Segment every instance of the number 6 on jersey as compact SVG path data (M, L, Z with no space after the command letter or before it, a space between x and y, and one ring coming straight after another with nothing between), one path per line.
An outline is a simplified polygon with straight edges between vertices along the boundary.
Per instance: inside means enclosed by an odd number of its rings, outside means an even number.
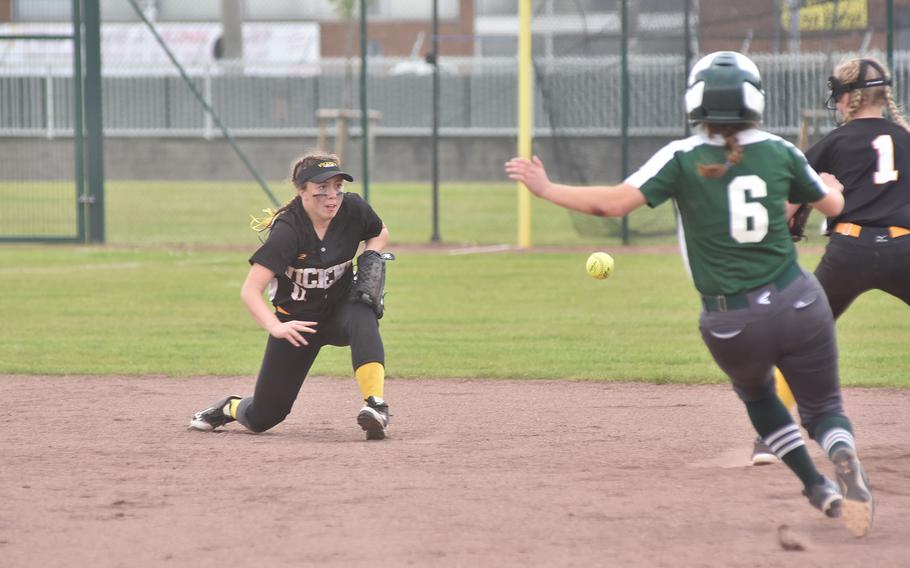
M756 201L747 201L747 191L753 200L767 195L767 183L757 175L736 176L727 187L730 221L730 234L738 243L756 243L762 241L768 232L769 217L767 209L760 203Z

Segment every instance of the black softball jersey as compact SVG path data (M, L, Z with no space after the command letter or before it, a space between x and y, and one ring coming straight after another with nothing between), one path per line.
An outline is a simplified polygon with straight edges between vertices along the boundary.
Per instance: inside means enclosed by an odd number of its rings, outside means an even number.
M910 228L910 133L892 121L882 118L865 118L853 120L835 129L807 151L806 156L810 165L818 172L827 172L837 177L844 187L845 207L841 214L828 220L827 227L832 227L837 223L843 222L870 227L887 227L892 226Z
M277 274L268 287L269 297L280 319L322 320L349 292L353 276L352 263L360 242L378 236L383 229L383 222L368 203L355 193L345 193L340 207L328 227L323 239L319 239L311 222L299 200L275 219L266 241L249 259L250 264L260 264Z

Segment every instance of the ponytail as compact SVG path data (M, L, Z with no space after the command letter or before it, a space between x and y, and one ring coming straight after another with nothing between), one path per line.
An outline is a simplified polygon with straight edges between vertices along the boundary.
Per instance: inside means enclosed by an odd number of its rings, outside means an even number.
M737 134L741 131L755 126L751 123L717 124L709 123L705 125L709 136L718 135L722 136L725 142L726 156L726 161L722 164L697 164L699 174L703 177L711 179L717 179L722 177L731 166L739 164L743 155L743 149L738 140Z
M843 122L847 123L863 108L867 106L880 105L886 107L892 120L910 133L910 126L893 98L892 91L890 84L891 76L882 63L874 57L867 57L860 59L853 59L845 61L838 65L833 76L843 85L882 78L886 80L885 84L851 90ZM860 77L861 69L864 76Z
M910 132L910 126L892 96L890 87L887 88L886 103L891 119L897 124L909 132Z
M299 196L296 196L277 210L270 208L265 208L260 211L265 215L260 218L250 214L250 228L259 233L271 228L279 215L283 212L293 208L299 203Z

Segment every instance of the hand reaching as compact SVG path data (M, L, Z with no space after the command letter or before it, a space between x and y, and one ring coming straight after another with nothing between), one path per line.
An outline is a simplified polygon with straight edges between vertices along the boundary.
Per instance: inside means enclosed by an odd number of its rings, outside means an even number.
M285 339L296 347L303 345L308 345L308 343L304 338L303 333L311 334L316 332L315 327L319 322L293 320L286 322L279 322L269 330L270 335L278 339Z
M545 169L541 161L537 156L533 156L532 160L518 157L513 158L505 163L505 170L510 179L523 183L533 194L543 197L551 185Z

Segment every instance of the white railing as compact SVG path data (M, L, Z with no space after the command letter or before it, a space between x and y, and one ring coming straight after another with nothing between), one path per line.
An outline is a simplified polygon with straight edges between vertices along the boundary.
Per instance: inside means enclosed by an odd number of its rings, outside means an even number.
M359 61L324 60L314 65L245 65L242 69L221 64L190 67L188 73L234 134L241 137L314 136L319 132L315 112L321 108L339 108L347 98L352 108L359 108ZM534 99L536 136L615 136L621 126L620 59L616 57L551 59L535 61L536 87ZM149 136L218 137L219 132L172 67L105 67L103 75L103 105L105 133L108 137ZM445 136L507 136L516 133L517 100L516 62L510 58L446 58L441 64L441 134ZM72 135L72 71L64 60L20 68L0 65L0 136L56 137ZM842 54L754 54L753 58L762 71L766 95L765 127L774 132L791 135L798 131L802 110L822 108L826 79ZM382 118L376 128L376 135L427 135L432 125L432 68L418 60L370 59L368 86L370 108L380 111ZM630 58L630 134L635 135L678 135L684 127L682 100L685 83L684 61L680 55ZM899 102L907 100L907 80L910 51L895 53L895 95Z

